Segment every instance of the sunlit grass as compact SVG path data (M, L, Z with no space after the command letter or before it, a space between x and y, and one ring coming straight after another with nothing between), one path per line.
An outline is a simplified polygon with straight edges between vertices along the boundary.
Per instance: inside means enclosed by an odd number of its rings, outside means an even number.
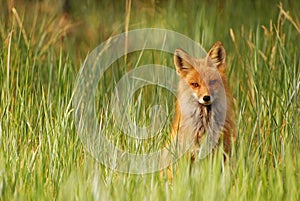
M300 200L300 164L299 160L300 106L299 96L300 78L300 64L299 2L291 2L280 7L272 1L264 3L254 1L250 3L214 1L210 4L206 2L198 3L192 2L180 3L173 1L163 1L159 3L133 2L130 15L129 29L148 27L157 27L175 30L199 42L207 49L217 40L222 40L227 51L227 72L236 104L236 119L238 131L237 141L230 161L224 165L222 147L205 159L195 163L191 173L188 159L184 156L176 166L172 183L158 173L142 175L131 175L114 172L104 167L86 152L77 134L74 122L74 112L72 106L72 92L79 68L88 52L109 37L125 30L125 3L111 5L110 1L98 3L87 1L82 7L74 5L71 13L70 30L66 31L64 26L57 26L60 21L60 10L47 1L38 3L28 2L23 5L15 4L15 12L9 12L10 1L1 1L0 40L0 67L0 200L181 200ZM105 79L99 85L96 107L101 108L111 104L109 95L116 83L126 71L143 64L156 63L172 66L172 55L148 52L139 59L139 53L128 56L125 69L124 58L117 61L105 75ZM149 119L144 118L152 104L161 103L173 115L175 97L167 91L153 87L148 87L136 92L135 103L142 119L140 123L148 123ZM141 143L128 139L120 132L107 112L99 109L98 118L104 117L106 131L112 141L116 140L117 146L133 151L139 148L141 152L158 145L150 140L140 147ZM158 138L163 140L168 131L167 126ZM166 125L171 125L171 117Z

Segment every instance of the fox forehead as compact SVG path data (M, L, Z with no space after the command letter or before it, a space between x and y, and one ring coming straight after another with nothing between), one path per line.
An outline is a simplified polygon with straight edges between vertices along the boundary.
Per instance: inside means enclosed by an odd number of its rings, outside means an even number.
M188 72L186 76L187 80L196 81L201 82L199 81L210 80L217 80L221 79L219 72L216 67L208 65L206 61L204 61L201 59L202 60L198 60L193 63L193 68L191 68Z
M218 71L216 67L211 61L210 59L192 59L194 60L192 65L194 69L201 73L213 73Z

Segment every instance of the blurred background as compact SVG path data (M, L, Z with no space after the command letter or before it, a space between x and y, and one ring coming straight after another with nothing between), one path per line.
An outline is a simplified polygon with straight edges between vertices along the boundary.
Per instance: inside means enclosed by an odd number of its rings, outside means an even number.
M0 14L1 18L1 28L0 32L2 40L6 39L9 31L13 30L17 34L21 28L21 34L26 43L30 43L30 46L35 48L37 52L42 52L53 45L64 46L74 56L81 59L96 46L110 37L128 30L143 28L161 28L173 30L183 34L199 42L207 48L212 45L213 42L218 40L223 41L230 51L232 47L230 36L229 29L240 30L245 34L259 26L264 25L269 25L270 22L276 23L277 18L279 1L268 0L264 1L206 0L197 1L191 0L182 1L170 0L150 0L104 1L88 0L84 1L66 0L1 0ZM299 3L296 1L289 0L283 2L283 7L293 12L299 10Z

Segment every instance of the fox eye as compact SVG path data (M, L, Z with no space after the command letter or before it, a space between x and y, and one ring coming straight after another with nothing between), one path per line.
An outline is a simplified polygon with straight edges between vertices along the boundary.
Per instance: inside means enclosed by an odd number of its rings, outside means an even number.
M197 83L192 83L190 84L194 87L199 87L199 84Z
M215 83L216 85L217 80L210 80L209 83L210 86L214 85Z

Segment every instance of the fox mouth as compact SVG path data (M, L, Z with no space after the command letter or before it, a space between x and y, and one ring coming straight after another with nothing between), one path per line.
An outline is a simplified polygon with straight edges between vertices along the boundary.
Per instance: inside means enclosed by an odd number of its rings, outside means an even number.
M212 104L212 97L210 96L204 96L200 98L198 98L198 101L201 105L208 106Z
M210 101L203 101L199 100L198 103L201 105L205 106L209 106L213 103Z

